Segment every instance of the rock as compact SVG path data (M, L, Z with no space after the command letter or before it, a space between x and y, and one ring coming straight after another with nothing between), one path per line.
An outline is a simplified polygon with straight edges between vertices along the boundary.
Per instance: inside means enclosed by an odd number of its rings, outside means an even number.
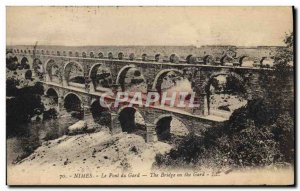
M84 133L87 131L87 125L86 121L82 120L79 121L72 125L68 127L68 134L72 135Z

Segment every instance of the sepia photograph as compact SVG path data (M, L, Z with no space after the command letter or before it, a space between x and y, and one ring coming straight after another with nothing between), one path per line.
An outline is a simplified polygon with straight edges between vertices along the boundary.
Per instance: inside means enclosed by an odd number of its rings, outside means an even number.
M238 6L178 6L127 7L117 6L6 6L6 170L7 186L18 186L76 185L85 186L155 186L217 186L295 186L295 80L294 31L295 9L291 6Z

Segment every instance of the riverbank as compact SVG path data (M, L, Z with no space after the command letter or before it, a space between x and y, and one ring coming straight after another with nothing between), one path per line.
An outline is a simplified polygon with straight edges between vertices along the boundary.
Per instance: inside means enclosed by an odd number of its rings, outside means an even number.
M164 154L170 150L171 146L165 143L159 142L152 144L147 144L144 139L140 136L132 134L123 133L112 135L107 131L104 130L99 132L72 136L65 135L57 139L45 142L28 157L22 160L18 164L8 166L8 177L12 180L17 180L16 176L30 177L32 173L43 175L54 171L59 173L55 177L59 176L60 174L73 175L77 173L86 174L100 174L107 171L116 172L122 172L135 171L137 167L139 170L148 171L151 169L156 154L160 153Z

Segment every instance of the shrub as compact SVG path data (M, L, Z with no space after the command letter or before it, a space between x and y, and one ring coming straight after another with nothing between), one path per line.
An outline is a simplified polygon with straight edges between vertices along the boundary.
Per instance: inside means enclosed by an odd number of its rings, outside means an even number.
M294 156L293 133L294 126L292 118L289 113L280 116L275 120L274 114L271 113L272 110L267 107L268 103L265 103L265 100L257 100L248 103L247 105L235 111L232 115L227 123L218 127L210 128L203 132L201 137L192 134L184 138L177 148L173 149L168 153L164 155L158 155L156 156L154 165L161 167L175 167L189 165L201 165L213 161L214 166L223 165L229 165L235 167L260 166L264 166L281 162L291 162Z

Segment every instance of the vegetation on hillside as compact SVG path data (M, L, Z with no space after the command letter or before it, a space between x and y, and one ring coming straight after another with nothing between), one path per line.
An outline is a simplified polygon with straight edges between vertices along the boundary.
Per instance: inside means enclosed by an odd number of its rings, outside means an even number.
M278 49L275 58L275 74L268 84L273 91L268 92L266 97L249 101L247 105L234 111L227 123L218 127L207 129L200 137L192 133L188 136L175 148L165 155L157 154L154 166L159 167L172 168L203 166L207 165L221 168L225 166L233 167L259 167L271 165L294 164L294 102L293 87L287 83L293 75L290 69L289 62L293 60L293 33L287 35L284 41L287 46L283 49Z

